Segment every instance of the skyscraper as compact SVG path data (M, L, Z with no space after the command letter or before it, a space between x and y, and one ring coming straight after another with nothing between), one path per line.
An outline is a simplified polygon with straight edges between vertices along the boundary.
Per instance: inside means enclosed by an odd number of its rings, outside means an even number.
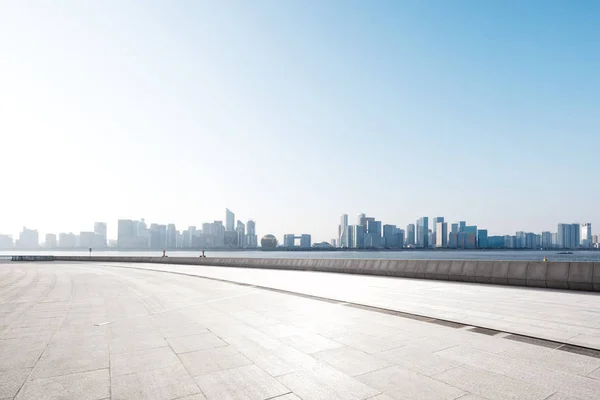
M459 231L459 224L457 223L452 223L451 226L451 233L458 233Z
M418 247L428 247L429 230L428 217L421 217L417 222L416 243Z
M107 243L107 224L103 222L95 222L94 225L94 233L96 237L94 241L94 247L106 247Z
M49 233L45 235L45 242L44 247L49 248L56 248L57 246L57 238L56 234Z
M235 231L235 226L234 228L235 220L235 214L232 212L227 208L226 209L226 227L225 225L226 230L231 232Z
M247 227L248 245L249 248L256 248L258 241L257 243L256 226L255 221L251 220L250 219L247 223Z
M367 222L367 233L365 236L365 247L372 248L377 248L382 246L381 240L382 238L382 230L381 221L375 221L374 218L369 218Z
M346 214L342 214L340 218L339 235L339 239L338 243L341 248L347 248L348 246L348 215Z
M366 217L367 216L363 213L359 213L357 216L357 220L356 224L358 225L362 225L362 219Z
M581 223L580 238L580 245L584 247L591 247L592 243L593 243L591 223L583 223L582 225Z
M477 231L477 246L480 248L488 248L488 231L483 229Z
M465 232L466 225L466 221L459 221L459 228L458 232Z
M406 245L409 246L414 246L415 244L415 224L408 224L406 228Z
M558 224L557 239L559 249L560 248L565 248L567 249L579 247L580 243L580 234L581 228L579 224L562 224Z
M134 240L133 240L136 236L134 233L134 222L131 220L120 219L118 222L118 231L117 244L119 248L128 248L132 247Z
M436 247L441 248L447 247L448 243L448 224L445 222L441 221L436 223Z
M350 248L355 248L354 226L355 225L350 225L348 226L348 230L347 241L348 239L347 247Z
M543 232L542 231L541 243L541 247L545 249L551 248L553 247L552 238L552 233L547 231Z
M362 225L359 224L354 226L354 247L357 248L361 249L365 247L364 245L365 233Z
M176 226L173 224L169 224L166 229L166 247L170 249L173 249L177 247L177 233Z
M246 238L246 228L245 224L238 220L237 223L236 227L237 237L237 247L242 248L243 248L247 247Z

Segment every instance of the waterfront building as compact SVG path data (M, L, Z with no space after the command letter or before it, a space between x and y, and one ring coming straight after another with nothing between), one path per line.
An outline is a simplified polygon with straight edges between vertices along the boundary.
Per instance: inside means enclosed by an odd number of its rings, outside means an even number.
M59 247L65 249L69 249L76 248L77 246L77 237L75 234L71 233L61 233L59 234L58 245Z
M406 228L406 244L408 247L416 245L415 240L415 235L416 237L415 230L415 224L408 224Z
M226 221L225 230L231 232L235 231L235 226L234 228L235 220L235 214L227 208L226 208L225 212L226 216L225 221Z
M0 234L0 249L12 249L14 246L14 241L12 235Z
M554 247L552 241L552 233L547 231L541 233L541 247L547 249L552 248Z
M338 228L338 242L340 247L343 248L348 248L348 215L346 214L342 214L340 218L340 224Z
M348 225L347 230L347 247L350 248L355 248L355 244L354 229L354 225Z
M166 248L173 249L177 248L177 230L175 224L168 224L166 230Z
M592 228L591 223L583 223L582 225L581 223L580 238L580 245L587 248L592 246L593 241L592 234Z
M20 234L16 244L17 248L27 249L31 249L39 247L39 235L37 230L29 229L24 227Z
M459 224L457 223L452 223L451 226L451 231L449 232L454 233L458 233L459 231Z
M477 231L477 246L480 248L487 248L489 247L488 238L488 231L484 229L482 229Z
M365 246L365 233L364 229L362 225L359 224L354 226L354 247L359 249L363 249Z
M45 235L45 240L44 247L50 249L56 248L58 244L57 237L57 235L52 233L49 233Z
M417 247L421 247L424 248L428 247L429 237L429 230L428 217L422 217L417 221L416 232L416 243Z
M94 225L94 235L95 233L94 246L96 248L103 248L107 247L107 224L104 222L95 222Z

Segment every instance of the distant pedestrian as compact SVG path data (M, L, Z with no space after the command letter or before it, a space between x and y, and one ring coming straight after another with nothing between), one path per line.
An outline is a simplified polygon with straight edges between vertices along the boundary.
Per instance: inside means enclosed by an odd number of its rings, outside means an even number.
M91 257L92 252L92 248L89 248L89 256Z

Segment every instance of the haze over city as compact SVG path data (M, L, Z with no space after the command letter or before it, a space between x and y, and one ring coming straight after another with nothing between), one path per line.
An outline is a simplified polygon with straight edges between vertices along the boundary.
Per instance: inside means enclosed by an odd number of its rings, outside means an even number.
M184 227L222 219L224 206L246 219L257 220L257 234L311 233L315 242L337 237L340 214L347 213L353 221L360 212L403 228L422 216L445 216L447 221L469 220L496 236L517 231L556 231L558 222L600 224L598 210L597 155L600 144L600 53L598 49L600 6L594 2L496 2L380 2L376 9L367 2L329 2L227 1L190 3L109 1L61 3L4 2L0 6L0 114L2 193L0 200L0 233L17 235L25 225L45 233L90 231L94 221L108 221L108 237L117 237L117 219L139 219Z

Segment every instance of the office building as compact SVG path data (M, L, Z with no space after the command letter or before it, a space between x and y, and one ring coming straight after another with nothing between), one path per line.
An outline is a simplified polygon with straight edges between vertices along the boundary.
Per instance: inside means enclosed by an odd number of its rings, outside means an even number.
M580 241L580 229L581 229L579 224L558 224L557 236L558 246L559 248L570 249L579 247Z
M583 223L585 224L581 224L580 235L580 245L587 248L591 247L593 242L592 233L592 228L591 223Z
M295 246L295 235L293 234L285 234L284 236L283 245L284 247L289 248L294 248Z
M436 225L436 232L435 230L436 235L435 246L438 248L444 248L448 246L448 225L445 221L444 223L442 217L442 221L437 222Z
M347 247L350 248L355 248L355 243L354 238L355 240L354 233L354 225L350 225L348 226L347 243Z
M552 233L547 231L541 233L541 248L547 249L552 248L554 247L552 241Z
M415 224L408 224L406 228L406 243L407 247L415 246L415 240L416 236L415 229Z
M354 236L354 248L356 248L361 249L365 247L365 241L364 243L365 236L365 232L362 225L358 224L359 225L355 225L353 230Z
M428 217L422 217L417 221L416 232L416 243L417 247L425 248L428 247L429 239L429 230Z
M235 231L234 222L235 224L235 214L228 209L226 209L226 215L225 222L226 220L225 230L231 232Z
M177 246L177 230L175 224L168 224L166 228L166 248L171 249L175 249Z
M488 231L484 229L482 229L477 231L477 246L480 248L488 248L489 244L488 243Z
M458 233L459 231L459 224L457 223L452 223L451 226L451 231L449 232L454 233Z
M339 235L338 239L339 241L339 245L341 248L345 248L349 247L348 244L348 215L346 214L342 214L340 218L340 224L338 230Z
M515 248L527 248L526 235L526 233L522 231L518 231L520 232L516 232L515 239Z
M137 236L137 232L134 233L134 221L130 220L120 219L118 222L118 231L117 242L119 248L130 248L134 238Z
M94 240L95 246L93 247L106 247L107 245L107 224L104 222L95 222L94 225L94 235L95 233L96 237Z
M39 247L39 235L37 230L27 229L25 226L22 231L19 235L19 239L18 239L15 247L25 249L31 249Z
M85 231L81 231L79 235L78 247L82 249L92 249L94 248L95 240L95 233L93 232Z
M496 249L504 248L505 246L505 241L504 236L490 236L486 239L488 239L488 244L487 248Z
M300 237L300 248L307 249L311 247L311 235L309 234L301 234Z
M150 248L157 250L164 250L166 247L167 240L166 225L152 223L149 230L150 234Z
M335 248L337 247L337 239L333 238L335 239L331 239L331 246Z
M255 221L251 220L250 219L247 223L247 227L248 245L249 248L257 248L258 245L256 231L256 226Z
M63 249L69 249L76 248L77 246L77 237L75 234L71 233L60 233L59 236L58 242L58 246Z
M362 225L362 219L366 217L367 216L363 213L359 213L357 216L357 220L356 224L358 225Z
M450 248L458 248L458 236L459 232L450 232L448 238L448 242L447 247Z
M387 224L383 226L383 245L388 248L397 249L402 248L404 243L404 238L403 231L394 225Z
M476 225L472 225L474 226L465 226L464 228L464 232L466 232L468 234L473 234L477 239L477 235L478 229Z
M246 240L246 228L245 224L238 220L236 225L237 241L237 247L240 248L245 248L247 247Z
M367 229L365 237L365 247L370 248L378 248L383 247L382 238L382 228L381 221L375 221L373 217L367 220Z
M12 249L14 246L14 241L11 235L0 234L0 249Z
M510 249L515 248L516 237L511 235L506 235L504 236L505 244L505 248L509 248Z
M52 249L57 247L58 246L57 235L52 233L49 233L45 235L45 240L44 247L47 248Z
M466 225L466 221L459 221L458 233L459 232L465 232Z

